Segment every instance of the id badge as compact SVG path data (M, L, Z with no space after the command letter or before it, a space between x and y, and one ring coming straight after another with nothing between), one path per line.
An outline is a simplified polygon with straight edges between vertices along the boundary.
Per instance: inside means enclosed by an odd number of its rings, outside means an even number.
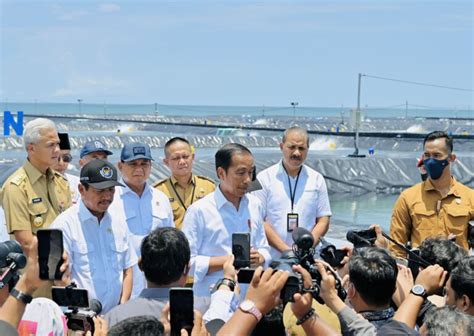
M290 232L294 232L292 231L298 228L298 214L296 213L288 213L287 216L287 231Z

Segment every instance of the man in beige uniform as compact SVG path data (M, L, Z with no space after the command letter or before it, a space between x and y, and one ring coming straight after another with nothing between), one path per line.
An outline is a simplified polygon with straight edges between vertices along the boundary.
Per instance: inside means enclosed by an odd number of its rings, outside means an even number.
M168 196L173 211L174 221L176 228L181 229L184 215L187 209L191 204L207 195L215 190L215 184L210 178L201 176L194 175L192 172L194 157L194 150L186 139L178 137L174 137L167 142L164 149L165 155L164 162L171 172L171 176L153 185Z
M33 241L34 235L38 229L48 227L58 215L71 205L71 196L67 180L60 174L49 168L58 162L59 150L59 139L55 124L50 119L38 118L27 123L24 130L24 144L28 154L26 162L5 181L2 190L2 199L8 232L14 235L15 239L20 243L24 251L28 251Z

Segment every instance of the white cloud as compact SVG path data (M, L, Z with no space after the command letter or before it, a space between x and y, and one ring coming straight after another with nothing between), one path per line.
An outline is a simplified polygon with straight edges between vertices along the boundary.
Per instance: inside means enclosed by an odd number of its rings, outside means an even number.
M51 95L52 98L70 97L74 97L78 96L85 97L98 95L123 94L132 87L126 80L106 76L102 77L95 77L73 76L68 78L65 86L61 88L56 89Z
M119 5L111 3L104 3L99 6L99 10L100 12L104 12L108 13L120 11L120 9L121 9Z

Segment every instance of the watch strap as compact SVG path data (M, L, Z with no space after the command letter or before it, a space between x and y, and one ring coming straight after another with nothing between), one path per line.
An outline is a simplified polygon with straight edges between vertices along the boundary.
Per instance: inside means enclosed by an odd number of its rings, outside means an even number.
M228 278L224 278L218 283L217 288L218 290L221 285L226 285L232 291L234 291L236 284L234 280Z
M24 303L25 305L30 303L32 300L33 299L31 295L27 294L17 290L18 289L14 288L10 291L10 295L14 297Z
M410 291L411 294L424 298L422 299L426 299L428 296L428 295L425 288L421 285L414 285ZM417 293L417 291L414 291L415 286L416 287L421 287L423 289L421 293Z

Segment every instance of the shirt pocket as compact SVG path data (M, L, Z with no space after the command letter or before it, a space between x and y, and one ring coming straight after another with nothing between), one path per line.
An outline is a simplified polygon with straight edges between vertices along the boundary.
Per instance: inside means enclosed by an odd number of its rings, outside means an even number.
M129 245L126 239L124 238L125 239L120 239L112 242L111 247L111 260L110 260L113 267L117 272L121 272L125 269L126 257L128 252L129 246Z
M445 206L445 210L447 215L446 222L446 227L449 232L454 234L457 236L463 235L467 227L470 216L470 210L466 207L461 206L457 205L449 205Z
M73 266L77 271L78 274L89 274L95 270L96 263L94 261L94 247L83 242L74 241L72 244L72 262Z
M419 231L424 233L423 237L424 236L429 236L429 234L433 232L434 225L436 224L437 220L436 215L437 217L436 211L428 209L422 204L416 204L413 209L413 215L415 219L414 223L417 223L416 227Z
M152 211L152 227L151 229L153 230L159 227L163 227L168 224L169 218L169 214L161 207L159 208L154 208Z
M33 203L29 203L28 206L28 211L30 215L30 221L33 225L34 227L38 228L43 226L46 220L46 217L48 210L47 206L41 201L42 202Z

